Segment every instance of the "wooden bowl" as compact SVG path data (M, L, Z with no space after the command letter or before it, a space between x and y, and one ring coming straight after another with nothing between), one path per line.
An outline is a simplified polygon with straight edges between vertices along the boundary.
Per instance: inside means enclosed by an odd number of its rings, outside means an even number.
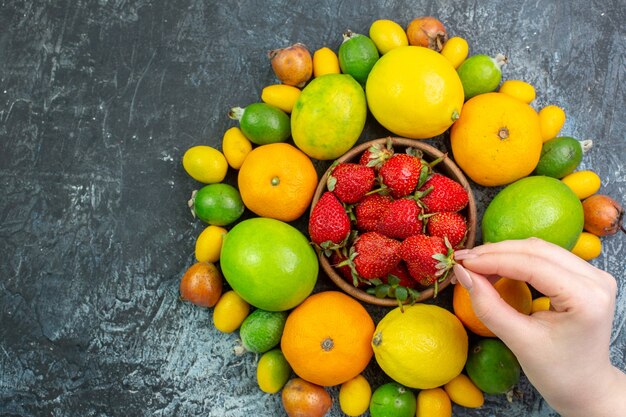
M357 163L361 154L372 145L378 143L385 144L387 140L391 139L395 152L403 152L407 147L412 147L423 152L423 159L429 162L445 155L438 149L418 140L395 137L381 138L363 143L353 148L336 161L341 162L352 162ZM435 170L453 179L462 185L468 192L469 202L466 208L460 212L466 216L468 226L465 247L470 248L474 246L475 241L477 217L475 199L469 184L466 178L458 166L446 156L442 161L435 166ZM398 305L398 300L390 298L378 298L355 286L346 280L333 268L328 259L320 250L316 249L321 266L330 279L343 291L357 299L370 304L393 307ZM326 182L331 169L330 167L321 178L312 201L311 210L325 191L327 191ZM432 298L435 294L432 286L421 291L416 301L420 302ZM440 292L449 285L454 272L450 272L444 281L439 284L438 288Z

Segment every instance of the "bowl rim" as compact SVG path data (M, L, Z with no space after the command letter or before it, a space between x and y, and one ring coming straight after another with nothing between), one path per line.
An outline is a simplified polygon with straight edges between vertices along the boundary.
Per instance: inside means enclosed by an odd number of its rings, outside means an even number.
M475 245L477 216L476 202L470 185L466 177L454 161L447 157L447 154L432 146L419 140L393 136L388 136L360 143L338 158L324 173L320 179L312 200L309 216L322 194L326 189L326 182L334 164L349 161L373 145L379 143L386 144L390 139L393 146L412 147L422 151L427 156L433 160L440 157L444 159L437 165L445 167L446 174L452 174L468 193L469 200L467 208L468 229L464 248L471 248ZM357 299L370 304L389 307L398 306L398 300L390 298L380 298L370 294L354 286L337 273L321 250L316 247L319 262L327 276L343 291ZM422 302L434 297L434 287L431 286L420 292L415 302ZM454 272L450 271L445 280L438 285L439 292L446 288L451 282ZM407 300L405 304L411 302Z

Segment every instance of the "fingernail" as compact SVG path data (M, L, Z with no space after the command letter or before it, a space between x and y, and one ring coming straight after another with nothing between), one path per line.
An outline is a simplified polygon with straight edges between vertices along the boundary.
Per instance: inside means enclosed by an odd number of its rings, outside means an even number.
M457 260L461 261L462 260L473 259L479 256L477 253L473 252L469 249L465 249L461 250L455 251L454 255L454 259Z
M468 272L461 264L456 264L453 266L453 270L458 283L460 283L465 289L469 290L473 287L473 282L471 277Z

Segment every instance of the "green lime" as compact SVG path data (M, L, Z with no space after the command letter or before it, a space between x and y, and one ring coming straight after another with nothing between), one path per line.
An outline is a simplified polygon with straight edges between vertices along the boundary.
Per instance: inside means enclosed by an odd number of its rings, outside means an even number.
M208 224L219 226L224 226L234 222L241 216L245 208L240 195L237 189L230 185L222 183L208 185L193 193L189 204L193 214Z
M475 96L481 94L495 91L500 83L502 75L501 68L507 62L507 58L503 54L498 54L495 58L482 54L478 54L468 58L458 67L457 72L463 85L466 101Z
M287 312L274 312L257 309L250 314L243 322L239 331L243 347L248 351L258 353L263 353L279 345L288 314Z
M244 108L238 107L232 108L229 112L229 117L239 121L241 131L251 142L260 145L278 142L283 142L287 140L291 134L290 118L287 114L278 108L264 103L253 103Z
M339 63L342 73L350 75L362 85L364 85L372 68L379 58L378 49L372 40L367 36L348 31L343 34L343 41L339 48L338 55Z
M539 162L535 170L535 174L548 176L560 179L573 172L581 162L583 154L582 146L579 141L571 137L557 137L547 141L543 144Z
M288 310L298 305L312 293L317 280L319 265L316 254L306 237L297 228L278 220L267 218L252 218L239 222L224 237L220 258L220 266L225 279L237 294L251 305L265 310L278 311Z
M414 393L408 388L395 382L391 382L382 385L377 388L372 395L370 402L370 415L373 417L412 417L416 415L416 398Z
M517 359L513 353L501 340L493 338L487 338L478 341L471 347L466 364L466 371L469 377L479 389L488 394L499 394L506 393L519 381L521 368Z
M497 242L510 239L523 239L531 237L537 237L553 243L569 250L573 248L582 230L584 222L584 215L581 202L571 189L562 182L554 178L543 176L529 176L521 179L509 185L500 191L492 200L485 211L482 221L482 232L483 242Z

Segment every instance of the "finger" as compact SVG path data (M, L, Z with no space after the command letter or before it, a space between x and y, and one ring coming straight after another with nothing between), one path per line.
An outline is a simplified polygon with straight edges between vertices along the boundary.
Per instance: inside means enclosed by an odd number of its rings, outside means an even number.
M594 267L587 262L568 251L556 245L537 238L529 238L521 240L510 240L478 246L469 250L458 251L455 255L455 259L462 260L481 255L491 253L522 253L531 255L548 260L552 263L556 263L560 265L565 269L574 272L588 271L591 272Z
M465 269L459 265L455 265L454 270L460 283L468 289L473 309L478 319L509 346L512 350L517 347L521 348L524 342L532 330L533 325L530 317L520 313L503 300L497 291L485 277L481 275Z
M560 295L565 292L571 293L584 290L585 283L587 279L578 274L564 268L559 264L550 262L540 257L523 253L485 253L477 257L463 260L463 266L469 270L484 275L497 275L526 282L546 296L553 297Z

